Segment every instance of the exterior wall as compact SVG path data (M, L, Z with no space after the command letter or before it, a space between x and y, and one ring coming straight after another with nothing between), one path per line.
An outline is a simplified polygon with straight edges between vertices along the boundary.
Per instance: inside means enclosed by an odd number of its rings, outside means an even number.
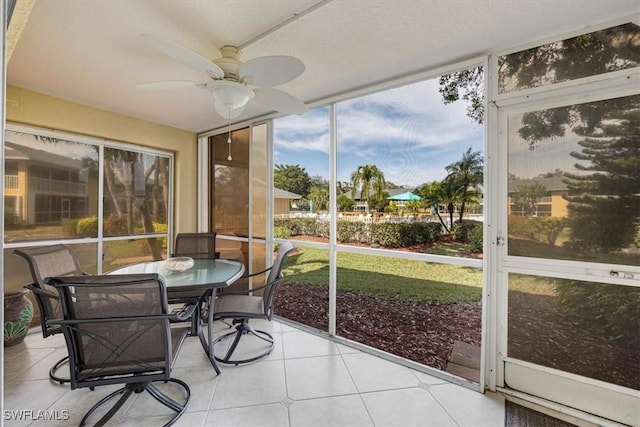
M567 216L568 212L567 208L568 202L561 196L566 193L566 191L562 191L560 192L553 192L551 198L551 208L552 216L558 218L562 218Z
M6 122L28 125L145 146L171 151L175 153L174 174L174 232L189 232L196 231L197 181L197 134L163 125L101 110L20 88L7 86Z
M288 199L277 198L275 199L274 200L274 215L288 214L290 211L289 204L290 206L290 200Z

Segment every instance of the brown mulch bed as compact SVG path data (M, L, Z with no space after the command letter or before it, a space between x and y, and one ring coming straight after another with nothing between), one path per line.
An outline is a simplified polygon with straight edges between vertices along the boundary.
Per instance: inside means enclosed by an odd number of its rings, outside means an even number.
M408 302L337 291L337 335L443 371L456 340L479 346L481 341L481 303L436 304L425 302ZM510 293L509 298L509 355L520 359L635 389L640 389L640 351L636 348L613 343L578 326L559 309L557 297L519 293ZM283 283L279 289L275 307L275 314L323 331L328 331L328 288L319 285Z
M434 304L422 302L411 302L385 299L367 295L358 295L351 293L337 291L337 335L442 370L446 369L446 363L456 340L480 346L481 332L481 303ZM275 307L275 314L324 331L328 331L328 288L319 285L283 283L279 289Z

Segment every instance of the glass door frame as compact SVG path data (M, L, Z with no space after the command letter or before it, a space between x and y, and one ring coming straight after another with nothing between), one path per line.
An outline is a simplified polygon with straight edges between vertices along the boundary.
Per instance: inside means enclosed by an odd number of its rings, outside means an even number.
M638 94L638 76L626 70L622 72L611 73L606 79L601 76L584 79L550 89L529 90L494 98L489 107L490 139L497 142L489 146L487 157L491 159L486 167L498 171L490 179L495 180L495 185L488 184L493 193L496 207L489 223L496 224L486 235L490 246L489 260L495 259L495 270L489 267L487 274L496 274L485 283L495 283L493 290L494 302L497 306L497 317L495 321L496 366L489 366L488 371L495 370L488 384L493 383L502 392L531 400L531 396L548 405L567 412L567 407L622 422L628 422L622 414L636 413L640 392L631 389L513 358L508 355L508 277L509 273L593 282L640 287L640 267L636 266L514 256L508 254L508 192L507 188L508 172L508 119L510 115L526 112L597 101ZM611 271L623 271L629 278L612 276ZM493 57L491 67L497 71L497 59Z
M255 178L252 165L253 153L252 147L254 143L254 128L266 125L266 174L267 190L272 192L273 171L269 166L272 162L273 140L273 126L271 120L261 120L237 123L223 129L217 129L198 135L198 157L197 218L196 223L198 232L205 232L212 231L212 211L214 204L210 182L213 178L215 164L211 164L212 159L209 138L213 136L220 135L242 129L249 129L249 202L248 213L249 217L247 237L219 237L225 239L239 241L248 245L247 275L253 273L253 249L255 244L264 245L265 259L261 265L270 265L267 258L266 254L271 253L273 246L272 230L270 225L273 221L272 198L266 197L266 203L265 228L266 234L264 239L255 237L253 232L254 226L253 222L254 204L254 188L252 184ZM254 278L250 278L248 283L252 286Z

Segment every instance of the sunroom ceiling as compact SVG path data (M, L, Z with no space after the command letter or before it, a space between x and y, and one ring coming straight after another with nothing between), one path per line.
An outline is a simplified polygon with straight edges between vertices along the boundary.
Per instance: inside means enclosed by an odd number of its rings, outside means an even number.
M154 91L136 89L136 84L161 80L187 80L206 81L206 76L153 49L143 41L142 34L150 34L179 44L211 59L220 56L219 48L226 44L243 45L298 14L299 18L259 38L243 49L243 60L266 55L290 55L300 58L307 67L302 76L280 87L308 103L401 76L577 30L588 31L590 26L638 13L638 0L542 0L424 1L360 0L301 0L129 1L40 0L35 3L8 63L8 83L91 106L196 132L217 128L227 123L215 113L211 94L203 90L181 89ZM270 111L250 107L238 120L264 115ZM302 13L312 6L319 6L307 14Z

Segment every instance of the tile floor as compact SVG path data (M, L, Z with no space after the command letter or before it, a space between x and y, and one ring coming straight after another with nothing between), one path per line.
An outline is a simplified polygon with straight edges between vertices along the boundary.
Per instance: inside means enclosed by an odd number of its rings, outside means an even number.
M255 328L270 331L277 342L272 354L256 363L238 366L222 366L222 374L217 377L195 336L186 339L173 370L173 376L187 382L191 389L191 398L187 411L177 422L175 426L276 426L280 427L333 426L475 426L504 426L504 397L493 393L482 394L275 321L251 322ZM103 396L114 390L117 386L72 390L66 385L53 384L48 378L48 369L66 353L63 336L58 335L43 339L39 331L28 335L23 343L5 349L4 404L3 421L5 426L61 426L76 425L87 410ZM111 420L112 426L160 426L169 419L167 410L144 393L137 396ZM33 410L28 416L30 420L17 421L6 415L8 410ZM61 418L68 411L68 420L37 420L38 410L45 410L48 417ZM249 351L253 342L247 342L244 351ZM227 327L222 323L215 329Z

